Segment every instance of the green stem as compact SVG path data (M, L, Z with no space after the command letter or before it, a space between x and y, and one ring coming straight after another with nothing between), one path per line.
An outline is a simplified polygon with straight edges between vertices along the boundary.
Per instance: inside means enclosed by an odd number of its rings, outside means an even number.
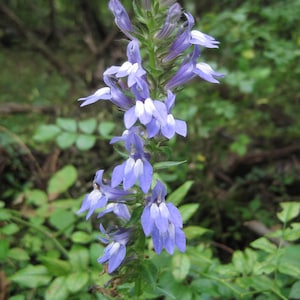
M45 236L51 240L56 247L62 254L65 258L68 258L68 252L61 244L52 234L41 228L36 225L35 225L16 216L11 216L11 219L16 222L20 224L24 225L37 231L41 233Z

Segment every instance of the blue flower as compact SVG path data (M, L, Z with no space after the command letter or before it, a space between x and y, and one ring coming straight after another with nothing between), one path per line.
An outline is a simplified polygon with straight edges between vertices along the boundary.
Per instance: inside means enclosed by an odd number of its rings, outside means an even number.
M194 50L192 55L188 55L183 62L174 76L170 80L166 85L165 88L171 90L189 81L198 75L203 79L212 83L220 83L215 77L224 77L224 75L213 70L208 64L204 63L197 63L197 59L200 55L200 50L198 45L194 45Z
M150 198L142 213L141 220L142 225L145 235L148 236L151 234L155 251L159 254L164 247L171 255L174 251L176 245L181 252L185 252L186 243L185 236L182 230L182 219L179 210L171 203L166 203L165 198L167 193L164 185L159 181L157 181Z
M109 244L104 250L103 256L98 259L98 262L102 264L108 262L108 273L112 273L120 266L126 255L126 245L128 242L130 237L131 229L120 228L113 232L106 232L101 223L100 228L101 232L107 236L107 238L100 238L101 241L106 244Z
M131 39L135 39L134 38L130 33L133 31L133 27L132 25L129 17L128 14L123 6L120 2L119 0L110 0L109 3L109 9L111 10L115 17L115 22L119 28L125 35Z
M97 217L100 218L106 214L112 212L118 217L125 220L130 220L131 215L126 204L122 203L109 203L104 210L99 213Z
M81 206L81 207L77 213L79 214L89 209L87 216L86 214L86 219L88 219L96 209L102 208L106 206L109 201L119 201L129 194L131 192L120 190L122 189L112 188L111 186L103 184L102 179L103 174L104 170L100 170L96 172L94 183L94 188L92 192L86 195Z
M174 3L168 10L166 20L161 30L156 34L156 38L160 39L164 39L169 37L174 31L177 26L179 20L182 14L182 10L180 4L178 3Z
M171 112L173 106L175 102L175 95L168 89L168 95L164 103L160 102L156 103L157 110L161 112L162 116L162 112L166 111L167 113L166 115L158 119L154 117L151 122L146 125L147 129L148 137L151 138L157 135L160 130L162 135L169 139L171 139L176 133L180 135L185 137L187 133L187 126L185 121L175 119Z
M130 140L125 148L130 147L130 155L128 159L123 163L115 167L112 174L112 181L111 183L112 187L117 187L122 181L124 190L128 190L138 181L139 185L144 193L147 193L150 188L152 181L153 169L149 161L150 155L144 152L144 144L141 138L140 138L135 134L133 135L125 135L130 138ZM127 143L125 140L125 145Z

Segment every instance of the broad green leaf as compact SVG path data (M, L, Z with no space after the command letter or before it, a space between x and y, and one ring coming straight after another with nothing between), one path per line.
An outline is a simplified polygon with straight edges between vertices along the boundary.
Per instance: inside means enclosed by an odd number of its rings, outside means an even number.
M50 125L42 125L38 127L33 137L34 140L40 142L53 141L57 135L61 132L61 130L58 126L48 124Z
M8 211L4 209L1 209L0 212L0 221L6 221L10 219L11 217L11 213Z
M78 126L81 131L87 134L91 134L95 131L97 124L97 120L94 118L88 118L90 119L83 120L78 122Z
M41 286L47 285L50 282L51 278L46 267L42 265L29 265L22 269L21 269L12 275L9 279L23 286L31 288L37 288Z
M90 257L89 256L89 252L87 248L80 245L74 245L69 252L69 260L73 268L73 269L77 271L82 270L86 271L88 266ZM101 252L99 256L102 254Z
M59 127L67 131L75 133L77 129L77 125L75 120L70 118L57 118L56 122Z
M1 239L0 242L0 261L2 261L6 260L7 257L9 252L9 241L6 239Z
M182 217L183 223L187 222L198 209L199 208L199 204L195 203L190 203L192 204L186 204L179 207L179 211L180 211Z
M89 135L81 134L77 136L76 142L76 146L79 150L83 151L91 149L95 144L96 140L96 137L92 135Z
M284 247L283 250L284 251L282 255L278 264L280 268L278 268L280 272L291 276L294 278L300 278L300 245L289 245L291 246Z
M85 244L91 242L91 241L93 238L93 236L92 235L82 231L77 231L72 234L71 238L73 242L78 243Z
M104 247L99 243L92 243L89 250L89 254L91 265L99 267L99 262L98 264L97 260L101 255L103 253Z
M25 195L27 202L27 203L32 204L39 206L41 206L47 203L48 199L47 194L43 191L38 189L35 189L31 190L27 190L25 191Z
M286 228L283 233L283 239L287 241L295 241L299 239L300 239L300 224L299 222L295 222L290 224L289 228Z
M178 188L172 193L168 196L168 200L170 200L173 204L177 206L178 205L182 202L187 194L193 183L193 181L188 181L186 182Z
M56 138L56 142L58 146L62 149L66 149L73 145L75 143L77 136L77 134L76 133L68 132L61 132Z
M71 274L67 276L66 281L66 286L70 293L75 293L80 292L87 283L89 279L89 276L87 272L83 271L84 272L76 272Z
M1 228L0 232L4 234L5 235L13 235L19 231L20 229L18 225L14 223L10 223L6 225Z
M62 230L66 229L75 222L76 219L74 214L70 212L63 209L57 208L50 216L49 221L51 224L52 225L59 230L64 231Z
M188 227L184 227L184 232L188 240L190 239L194 239L199 237L203 235L208 232L210 232L212 231L208 229L203 227L197 226L186 226Z
M176 281L182 281L185 279L189 272L191 265L191 263L189 257L185 254L179 253L175 253L172 257L172 273Z
M299 215L300 211L300 202L282 202L284 203L280 203L282 210L281 212L277 213L277 217L278 217L281 222L286 223L288 222Z
M155 163L153 166L154 170L158 170L165 169L176 166L186 163L186 160L182 161L167 161Z
M48 184L47 193L48 191L49 199L51 200L55 199L58 195L66 191L76 182L77 176L77 172L76 168L72 165L67 165L61 169L52 176L49 181Z
M99 125L98 130L101 136L105 138L109 138L112 136L110 136L113 130L115 129L116 125L115 123L106 121L105 122L101 122Z
M155 289L157 285L157 280L158 272L157 268L151 261L147 260L145 260L141 266L140 264L140 268L139 270L140 276L142 276L144 282L148 282L146 283L151 286L151 290Z
M290 291L289 298L290 299L300 299L300 280L299 280L295 282L292 287Z
M26 261L30 259L29 255L28 254L24 249L20 248L11 248L10 250L9 248L8 256L12 259L20 261Z
M68 274L71 270L71 265L68 261L64 261L59 259L45 256L41 256L43 257L39 257L39 259L43 264L43 265L47 267L49 274L56 276L60 276Z
M67 300L68 298L69 292L66 285L66 278L64 277L56 277L53 282L50 284L45 293L45 300Z
M268 253L274 253L277 249L277 247L267 239L264 237L262 237L252 242L250 245L254 248L262 250Z
M239 250L238 250L236 251L235 251L232 258L232 262L235 267L236 270L241 274L246 274L247 272L245 264L245 260L243 252Z

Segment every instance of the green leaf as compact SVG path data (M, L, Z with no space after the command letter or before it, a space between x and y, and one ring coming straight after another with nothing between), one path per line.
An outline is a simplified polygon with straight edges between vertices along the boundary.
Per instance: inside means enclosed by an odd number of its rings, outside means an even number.
M76 142L76 146L79 150L84 151L91 149L94 145L96 141L96 137L92 135L87 135L81 134L77 136Z
M44 142L54 140L57 135L61 132L61 130L58 126L54 125L42 125L38 127L33 137L34 140L38 142Z
M76 133L68 132L63 132L56 137L56 142L58 146L62 149L66 149L73 145L75 143L77 136L77 134Z
M187 194L193 183L193 181L186 181L185 183L178 188L172 193L168 196L168 198L173 204L177 206L178 205L182 202Z
M173 167L186 163L186 160L182 161L167 161L155 163L153 166L154 170L158 170L165 169L172 167Z
M41 206L47 203L48 199L47 194L43 191L38 189L35 189L31 190L27 190L25 191L25 195L27 202L27 203L32 204L39 206Z
M6 239L1 239L0 242L0 261L2 261L6 260L7 257L9 252L9 241Z
M189 204L186 204L179 207L179 211L180 211L182 217L183 223L186 223L191 217L198 209L199 208L199 204L193 203Z
M77 231L72 234L71 238L73 242L78 243L85 244L91 242L91 241L93 238L93 236L92 235L82 231Z
M287 241L295 241L299 239L300 239L300 224L299 222L295 222L290 224L289 228L287 228L283 231L283 235L282 238Z
M115 129L116 125L115 123L106 121L107 122L101 122L99 125L98 130L101 136L108 139L111 138L111 134L114 129Z
M96 266L98 269L99 267L99 262L98 264L97 260L102 253L103 253L104 247L99 243L92 243L89 250L89 254L91 265Z
M30 259L30 258L28 254L24 249L20 248L11 248L10 250L9 248L8 256L12 259L19 261L26 261Z
M0 221L6 221L10 219L11 217L11 213L8 211L4 209L1 209L0 212Z
M87 134L91 134L95 131L97 124L97 120L94 118L88 118L90 119L83 120L78 122L79 129L83 132Z
M29 265L24 268L18 271L12 275L9 279L23 286L31 288L37 288L41 286L47 285L50 282L51 278L46 267L42 265Z
M20 229L18 225L14 223L10 223L6 225L1 228L1 232L6 235L13 235L19 231Z
M59 230L62 231L67 228L72 224L75 222L75 215L72 213L63 209L56 209L51 215L49 219L49 221L51 224L52 225Z
M70 293L75 293L80 292L87 283L89 279L89 277L88 273L84 272L75 272L77 273L73 273L67 276L66 281L66 286Z
M87 248L80 245L74 245L71 249L69 253L69 260L73 268L74 269L78 271L78 270L82 270L86 271L87 267L88 266L90 257L89 256L89 252Z
M60 194L66 191L76 182L77 176L77 171L73 165L67 165L61 169L52 176L49 181L47 191L49 196L49 200L53 200L54 199Z
M54 279L54 280L47 289L45 293L45 300L64 300L68 299L69 292L66 285L66 278L64 277L58 277Z
M280 203L282 210L281 212L277 213L277 216L281 222L286 223L288 222L299 215L300 211L300 202L282 202L284 203Z
M172 258L172 273L176 281L182 281L185 279L189 272L191 265L190 259L189 258L186 254L180 253L175 253Z
M300 299L300 280L299 280L295 282L292 287L290 291L289 298L290 299Z
M212 231L208 229L203 227L197 226L186 226L188 227L184 227L184 232L186 236L187 239L194 239L199 237L203 235L208 232L210 232Z
M47 267L49 274L56 276L60 276L68 274L71 270L71 265L68 261L64 261L59 259L45 256L43 256L39 257L39 259L43 264L43 265Z
M267 239L264 237L262 237L254 241L250 244L253 248L259 249L268 253L274 253L277 249L277 247Z
M67 131L75 133L77 129L77 125L75 120L70 118L57 118L56 122L59 127Z

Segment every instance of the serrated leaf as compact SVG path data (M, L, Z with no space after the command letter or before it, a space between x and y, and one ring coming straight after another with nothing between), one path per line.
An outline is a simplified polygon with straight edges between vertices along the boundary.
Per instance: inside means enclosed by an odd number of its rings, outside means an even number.
M281 212L277 213L277 217L278 217L281 222L286 223L288 222L299 215L300 211L300 202L282 202L284 203L280 203L282 210Z
M91 149L95 144L96 140L96 137L92 135L87 135L81 134L77 136L76 142L76 146L79 150L84 151Z
M77 273L73 273L67 276L66 281L66 286L70 293L73 293L80 292L87 283L89 278L89 277L88 273L84 272L75 272Z
M41 286L47 285L50 282L51 278L46 267L42 265L38 265L34 266L33 265L29 265L24 268L18 271L12 275L9 279L23 286L31 288L37 288Z
M184 199L187 194L193 183L193 181L186 181L185 183L178 188L172 193L168 196L168 200L169 200L176 206L180 204Z
M97 124L97 120L95 118L91 118L89 119L83 120L78 122L78 126L81 131L87 134L91 134L95 131Z
M75 120L70 118L57 118L56 123L59 127L69 132L71 132L75 133L77 129L77 125Z
M277 249L277 247L267 239L264 237L262 237L252 242L250 245L254 248L262 250L268 253L274 253Z
M58 146L62 149L66 149L73 145L75 142L77 137L77 133L67 132L61 132L56 138L56 142Z
M60 194L66 191L76 182L77 178L77 172L76 168L72 165L67 165L61 169L52 176L49 181L48 184L47 192L49 197L49 201L54 199Z
M50 284L45 293L45 300L64 300L68 299L69 292L66 286L66 278L64 277L56 277L53 282Z
M33 137L34 140L40 142L44 142L54 140L57 135L61 132L61 130L58 126L49 124L50 125L42 125L38 127Z
M179 282L184 280L188 274L190 269L191 263L189 257L185 254L179 253L177 253L173 255L172 260L172 273L175 279L175 280L179 281Z
M186 163L186 160L182 161L167 161L155 163L153 166L154 170L158 170L165 169L176 166Z
M193 203L189 204L186 204L179 207L179 211L180 211L182 217L183 223L186 223L198 209L199 208L199 204Z

